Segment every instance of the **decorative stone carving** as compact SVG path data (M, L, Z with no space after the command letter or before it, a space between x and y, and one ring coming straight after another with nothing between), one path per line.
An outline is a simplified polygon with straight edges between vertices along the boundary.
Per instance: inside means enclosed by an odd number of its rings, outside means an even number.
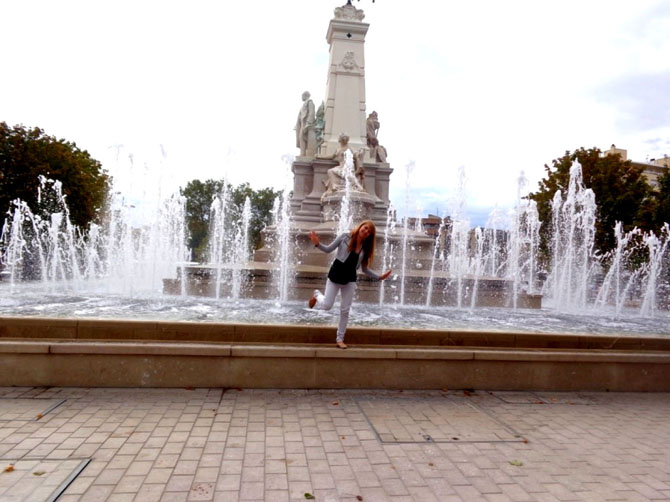
M314 127L316 140L316 147L317 151L319 151L324 141L323 135L325 127L325 113L324 102L322 102L319 107L316 113L316 118Z
M348 145L349 137L345 134L341 134L339 138L340 148L331 156L324 157L322 158L339 161L339 165L328 170L328 178L324 185L326 189L322 197L331 196L334 192L346 189L346 184L349 183L352 190L362 192L366 192L363 186L364 174L363 161L362 156L364 151L362 150L355 154Z
M354 52L347 52L341 62L339 66L347 71L354 71L360 69L359 65L356 62Z
M299 112L295 128L296 132L296 145L300 150L300 155L303 156L313 157L316 153L315 118L314 104L310 98L310 93L306 90L302 95L303 104Z
M349 2L347 4L341 7L335 8L334 13L335 19L339 19L349 21L355 21L362 22L365 16L364 11L355 7Z
M377 136L380 126L377 111L371 112L366 121L367 144L370 150L370 155L373 160L377 162L387 162L387 153L386 148L379 144Z

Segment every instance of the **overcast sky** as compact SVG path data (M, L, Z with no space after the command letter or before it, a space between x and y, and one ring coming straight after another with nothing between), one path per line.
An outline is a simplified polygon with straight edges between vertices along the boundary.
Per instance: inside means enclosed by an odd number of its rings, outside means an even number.
M381 124L379 140L388 150L392 168L391 197L396 207L404 206L405 165L416 162L410 177L412 197L425 213L448 210L458 183L459 166L466 168L468 205L474 222L479 223L495 204L506 208L514 203L520 171L524 172L532 191L544 174L543 165L577 147L622 148L637 162L670 154L670 4L667 0L447 1L364 0L353 4L364 10L370 27L365 41L367 111L377 110ZM283 154L297 154L293 129L304 89L310 91L317 106L324 97L328 63L327 26L341 0L169 1L16 1L0 0L0 31L3 41L0 78L0 121L43 128L49 134L72 141L102 162L130 198L150 197L149 192L169 193L193 178L228 178L235 184L247 181L257 188L284 186Z

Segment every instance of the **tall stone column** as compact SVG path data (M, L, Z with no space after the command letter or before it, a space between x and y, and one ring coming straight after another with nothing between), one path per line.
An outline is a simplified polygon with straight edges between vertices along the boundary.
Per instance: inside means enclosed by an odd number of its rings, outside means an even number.
M326 38L330 46L329 70L325 97L325 120L324 141L320 151L320 155L331 155L338 149L338 136L344 132L350 136L349 144L354 153L366 145L365 114L366 107L364 43L369 24L363 23L364 13L349 3L335 9L335 17L330 21Z

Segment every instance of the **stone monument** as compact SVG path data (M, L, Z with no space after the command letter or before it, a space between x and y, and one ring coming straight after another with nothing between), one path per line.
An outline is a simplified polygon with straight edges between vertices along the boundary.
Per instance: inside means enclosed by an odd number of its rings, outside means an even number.
M309 132L315 129L319 139L318 154L311 154L308 140L304 150L298 137L299 155L291 166L294 177L293 196L291 202L294 225L299 229L311 229L320 224L326 229L336 225L344 192L344 151L349 150L354 158L354 177L350 179L352 188L350 196L355 219L371 219L379 226L385 226L389 204L389 180L392 170L386 160L385 150L375 147L371 148L366 113L364 44L369 25L363 22L364 12L348 3L336 8L327 30L326 39L330 46L329 68L323 110L323 123L308 128ZM304 115L305 103L299 115L299 126ZM348 138L346 146L340 144L343 136ZM302 101L312 103L308 96Z
M376 302L381 297L397 303L397 292L402 290L410 303L430 301L434 304L453 304L461 295L454 284L471 292L476 290L478 305L504 305L508 297L509 282L501 279L474 279L469 276L456 283L444 267L432 271L436 240L420 230L409 228L407 220L400 228L394 224L387 227L389 204L389 181L392 170L387 160L387 150L379 141L380 120L376 110L366 116L364 44L369 25L363 22L364 12L349 3L336 9L327 29L326 39L330 46L330 58L324 102L316 112L309 92L304 91L295 129L298 155L292 163L293 185L289 214L282 221L265 229L263 247L255 252L253 260L240 265L188 266L181 273L186 279L186 291L190 294L212 295L230 282L236 273L244 276L247 297L256 298L282 297L277 291L288 290L286 298L307 300L315 288L323 286L332 257L314 248L308 234L313 229L325 243L332 241L338 230L341 210L358 223L365 218L374 221L378 228L376 243L380 258L387 243L390 267L399 269L400 276L383 281L389 286L384 289L379 282L362 279L356 295L362 301ZM165 281L166 290L177 293L183 289L179 279ZM525 295L517 305L529 305L538 299L532 295ZM289 274L293 277L291 288L285 280Z

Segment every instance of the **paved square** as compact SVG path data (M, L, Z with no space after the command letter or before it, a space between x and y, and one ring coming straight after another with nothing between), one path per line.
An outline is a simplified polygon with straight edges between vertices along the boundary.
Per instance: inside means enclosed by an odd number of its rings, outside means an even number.
M4 466L14 462L13 472L0 471L1 501L16 493L28 493L41 502L47 490L38 493L35 479L45 475L55 485L56 475L46 474L49 461L60 463L61 476L84 458L92 459L61 495L57 502L94 501L172 501L306 501L306 493L319 501L413 501L468 502L645 501L670 500L670 393L529 393L410 391L192 389L0 388L0 397L67 400L38 421L14 420L0 423L0 452ZM426 441L422 434L444 439L453 433L463 434L463 440ZM381 426L392 423L387 432L402 441L381 441ZM467 442L467 431L477 438L484 442ZM513 431L522 436L508 441Z
M358 400L359 405L382 442L448 442L452 441L469 442L523 441L510 427L496 420L475 405L464 398L445 397L414 399L391 397Z

